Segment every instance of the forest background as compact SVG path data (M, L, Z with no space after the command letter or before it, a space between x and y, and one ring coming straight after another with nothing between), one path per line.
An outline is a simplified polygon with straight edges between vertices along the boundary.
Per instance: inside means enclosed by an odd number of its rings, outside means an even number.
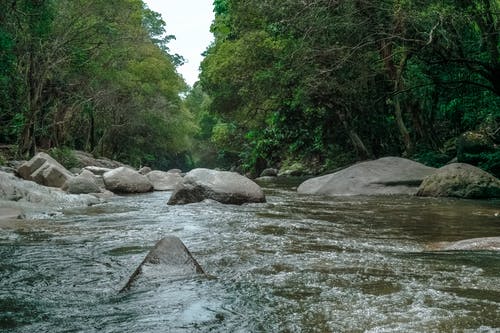
M458 161L473 164L500 176L500 0L412 0L309 0L214 0L215 19L211 29L216 40L206 50L199 81L190 88L175 69L185 60L169 50L168 43L172 38L159 14L149 10L141 0L5 0L0 3L0 144L0 164L7 158L27 158L39 150L46 150L71 163L71 149L83 150L122 161L134 166L147 165L158 169L203 167L233 169L258 175L265 167L297 168L306 173L327 172L361 160L391 155L408 157L432 166L441 166L456 157Z

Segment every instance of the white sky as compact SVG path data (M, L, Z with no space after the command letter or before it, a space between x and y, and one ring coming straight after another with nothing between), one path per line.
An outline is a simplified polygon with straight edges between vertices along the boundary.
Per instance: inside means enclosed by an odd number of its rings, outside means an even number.
M167 34L175 35L176 39L169 42L169 47L172 53L177 53L183 56L186 60L186 64L178 68L179 73L183 76L187 83L191 86L198 80L199 66L203 58L201 55L211 43L213 36L209 30L214 17L213 8L213 0L143 0L150 9L161 14L166 24L166 28Z

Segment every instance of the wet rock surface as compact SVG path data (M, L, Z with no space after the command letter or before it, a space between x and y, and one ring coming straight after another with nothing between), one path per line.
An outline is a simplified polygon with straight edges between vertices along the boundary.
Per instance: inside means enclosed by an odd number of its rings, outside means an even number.
M205 274L203 269L194 258L184 244L178 237L172 236L167 236L156 243L139 266L134 272L121 292L129 290L134 285L146 281L152 281L159 282L190 277L201 274Z
M260 186L251 180L234 172L220 171L205 169L195 169L186 174L183 180L175 190L168 202L169 205L194 203L209 199L217 201L221 203L228 204L258 203L265 202L265 196Z
M386 157L376 160L363 162L356 164L332 174L310 179L302 183L298 188L298 193L303 194L323 195L330 196L359 195L385 195L400 194L413 195L417 193L418 187L425 177L434 173L436 169L424 165L407 159L396 157Z

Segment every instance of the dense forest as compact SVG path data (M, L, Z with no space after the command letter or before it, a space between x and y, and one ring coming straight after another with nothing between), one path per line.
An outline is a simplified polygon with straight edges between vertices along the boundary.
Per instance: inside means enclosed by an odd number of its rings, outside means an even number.
M166 34L165 23L159 14L148 9L141 0L102 1L98 0L5 0L0 3L0 143L15 144L18 157L28 157L37 149L78 149L121 160L133 165L154 164L159 167L182 162L190 140L196 127L181 97L187 90L187 86L175 69L184 59L168 50L168 41L174 37Z
M96 0L5 0L0 5L0 143L14 145L17 157L27 157L37 149L77 149L139 165L147 164L157 168L206 166L238 169L256 174L266 167L300 167L306 172L327 172L356 161L390 155L408 157L433 166L440 166L457 157L458 161L471 163L500 176L500 0L447 1L395 0L370 1L366 0L215 0L212 30L215 40L206 50L199 81L189 88L176 70L184 58L169 51L168 43L172 38L159 14L148 9L141 0L104 1Z

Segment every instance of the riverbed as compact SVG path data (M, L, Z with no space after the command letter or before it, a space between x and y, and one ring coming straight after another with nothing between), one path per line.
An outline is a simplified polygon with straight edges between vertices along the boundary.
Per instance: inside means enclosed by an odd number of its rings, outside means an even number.
M496 252L431 252L434 243L478 237L500 236L500 200L482 201L422 198L402 196L362 197L357 196L331 198L297 195L291 186L269 186L265 188L268 203L241 206L223 205L211 201L181 206L167 206L170 192L156 192L143 195L114 197L106 203L86 208L66 210L61 214L0 229L0 331L14 332L500 332L500 255ZM162 282L138 284L127 293L118 293L155 242L166 235L179 236L209 276Z

